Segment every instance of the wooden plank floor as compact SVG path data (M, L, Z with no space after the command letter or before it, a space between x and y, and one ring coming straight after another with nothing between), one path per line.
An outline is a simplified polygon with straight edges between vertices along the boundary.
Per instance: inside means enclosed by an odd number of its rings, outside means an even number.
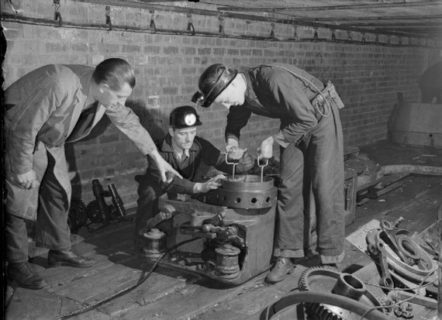
M140 286L134 290L91 311L72 318L101 320L114 319L185 320L257 319L264 307L296 289L301 274L309 265L297 267L292 275L284 282L273 285L269 285L264 282L265 273L240 286L232 288L219 288L203 277L161 268L156 271ZM48 268L44 251L33 260L33 265L49 284L49 288L37 291L17 288L6 311L6 320L45 319L56 319L61 315L68 314L86 305L96 303L115 293L136 283L139 279L145 265L142 259L137 258L132 251L132 222L127 221L114 224L92 234L83 229L80 237L76 237L75 252L92 257L98 261L94 267L87 269L79 269L67 267ZM412 232L421 232L436 221L438 208L442 202L442 177L410 175L404 179L402 187L390 192L375 200L371 200L357 208L355 222L347 228L347 235L356 232L363 225L372 220L385 218L393 221L401 215L404 219L402 226ZM380 164L408 164L412 163L442 166L442 151L416 148L405 148L382 143L360 149ZM346 247L346 258L343 266L348 272L368 268L372 263L370 259L347 240ZM424 314L416 315L415 319L432 319L436 314L434 310L425 310Z

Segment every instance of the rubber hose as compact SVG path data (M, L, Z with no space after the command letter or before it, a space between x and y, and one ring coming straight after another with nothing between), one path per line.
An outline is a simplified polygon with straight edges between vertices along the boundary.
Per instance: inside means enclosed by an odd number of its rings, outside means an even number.
M442 167L438 166L427 166L419 165L403 164L401 165L388 165L382 166L380 170L381 172L382 173L386 175L391 174L406 173L410 173L424 175L434 175L438 176L441 175L442 177Z
M364 316L364 319L371 320L389 320L389 317L371 306L363 304L355 300L342 296L330 293L314 292L310 291L306 291L288 295L282 298L265 309L263 311L260 316L260 320L270 320L273 315L286 308L301 303L318 303L336 306L354 313L360 316Z

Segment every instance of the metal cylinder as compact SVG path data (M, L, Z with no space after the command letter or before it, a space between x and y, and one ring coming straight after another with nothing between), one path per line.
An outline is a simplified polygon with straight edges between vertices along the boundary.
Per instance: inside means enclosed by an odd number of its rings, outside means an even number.
M153 228L145 232L141 233L143 255L147 258L153 260L158 258L163 255L166 249L166 237L165 233L158 229Z
M339 275L339 276L335 285L332 290L332 293L344 296L351 298L355 300L359 300L361 296L365 294L366 290L365 284L352 275L347 273L343 273Z
M221 277L228 278L234 278L239 275L240 269L238 262L238 257L240 253L240 249L229 244L224 244L224 245L215 249L216 255L216 269Z
M239 175L234 178L230 178L221 181L221 187L214 191L215 196L207 199L209 203L232 208L252 209L267 208L271 207L276 202L277 190L274 184L273 178L265 176L261 182L261 176L255 175Z

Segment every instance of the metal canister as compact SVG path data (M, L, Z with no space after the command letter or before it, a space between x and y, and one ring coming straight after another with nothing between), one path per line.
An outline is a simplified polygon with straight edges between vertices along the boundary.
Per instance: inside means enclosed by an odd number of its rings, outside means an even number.
M240 249L236 247L229 244L225 244L215 249L216 255L216 269L220 276L226 278L234 278L238 276L240 271L239 263L238 257L240 253Z
M166 234L157 228L153 228L149 230L141 233L142 245L142 250L143 254L146 258L154 260L157 259L165 253L166 249Z
M231 208L251 209L268 208L272 206L276 202L277 190L274 184L273 178L264 175L262 182L260 176L254 175L239 175L233 179L231 178L221 181L221 187L214 191L217 196L207 200L208 202L214 204Z

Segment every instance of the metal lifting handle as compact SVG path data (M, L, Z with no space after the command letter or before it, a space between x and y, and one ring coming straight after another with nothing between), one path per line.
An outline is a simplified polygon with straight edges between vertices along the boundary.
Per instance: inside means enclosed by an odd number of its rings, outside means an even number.
M226 164L231 165L232 165L232 179L235 179L235 171L237 164L238 166L239 161L235 162L236 161L229 162L228 157L228 152L226 152L225 155L225 160Z
M264 164L261 164L260 160L261 158L259 154L258 154L257 158L257 162L258 168L259 166L261 170L260 171L261 182L263 182L264 170L264 168L268 165L269 161L269 159L265 158L263 159L265 159Z

